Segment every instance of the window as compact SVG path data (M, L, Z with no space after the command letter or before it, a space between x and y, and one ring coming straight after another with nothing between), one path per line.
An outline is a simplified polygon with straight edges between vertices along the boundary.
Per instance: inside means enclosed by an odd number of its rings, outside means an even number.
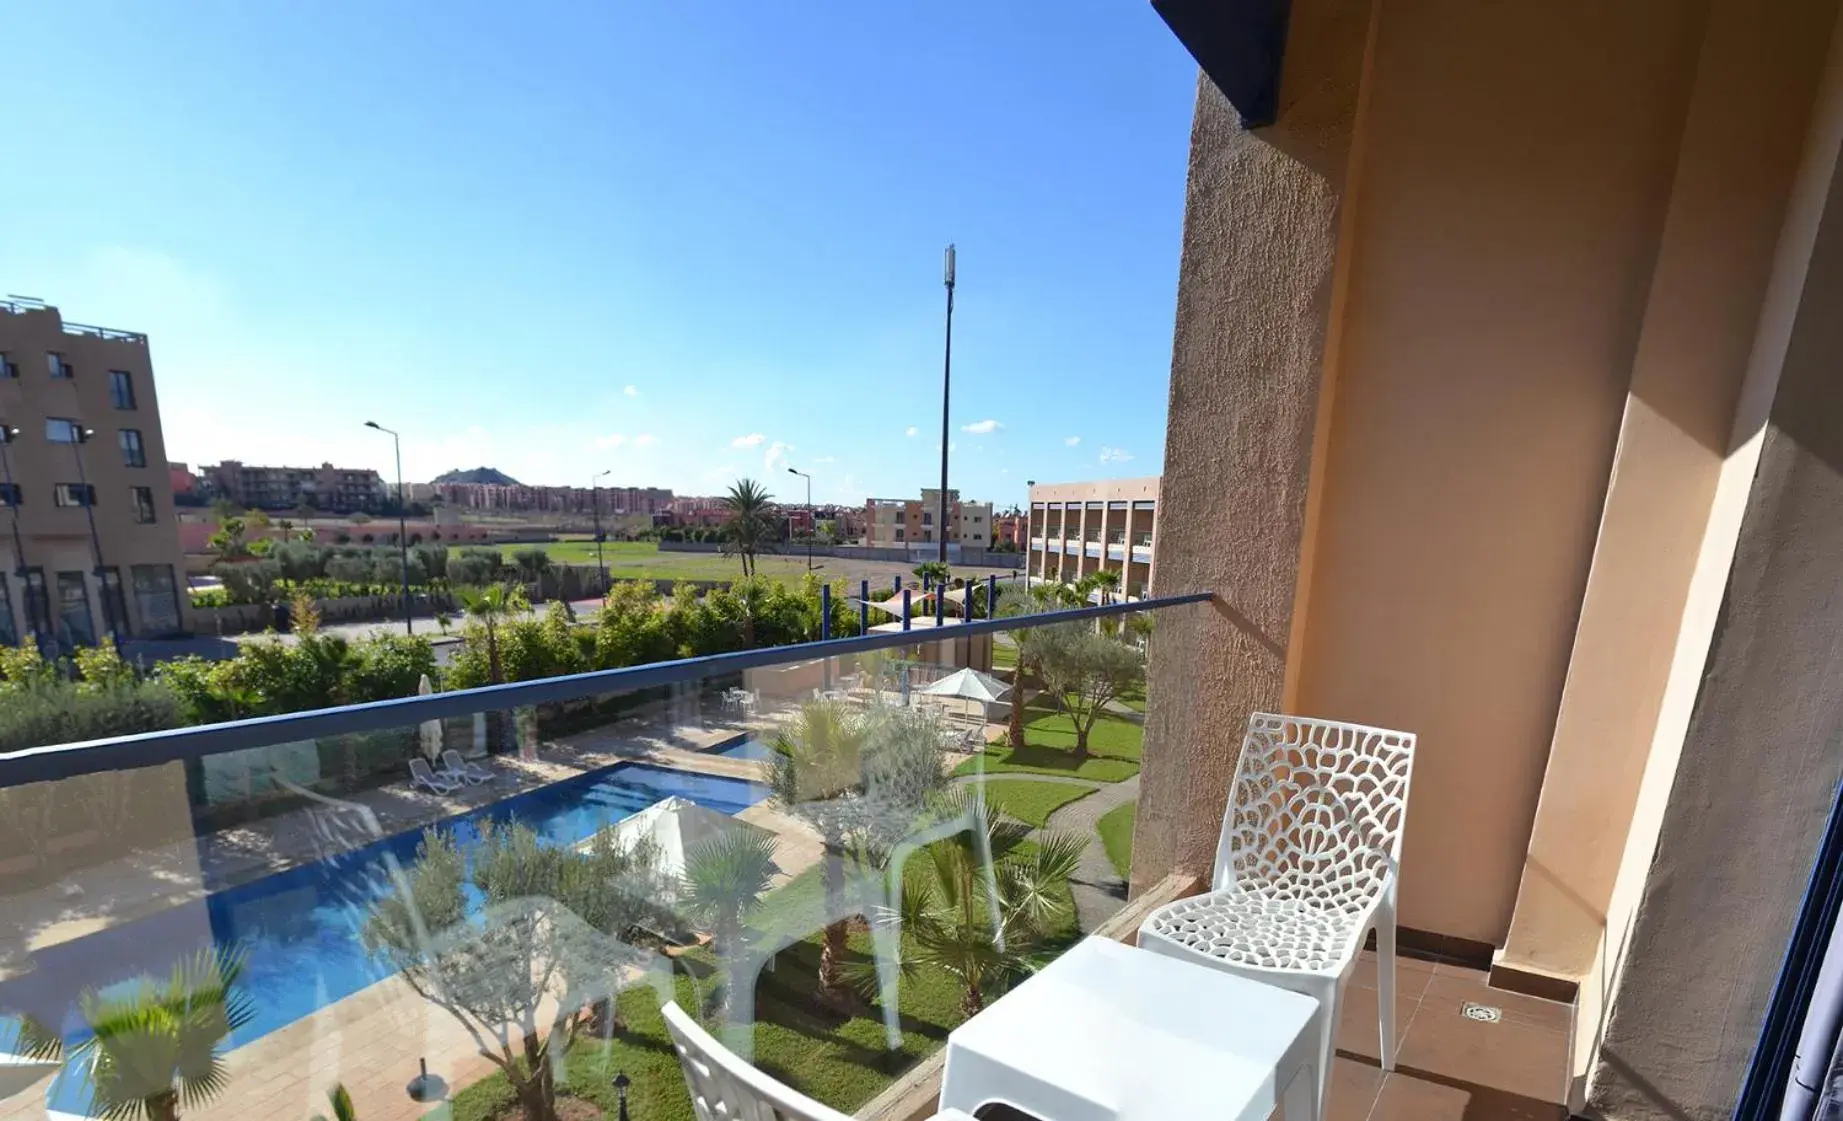
M45 423L45 437L48 442L70 444L79 442L81 429L77 422L68 418L48 417Z
M157 520L152 488L143 486L130 487L135 523L140 524L152 524Z
M49 599L45 576L42 568L30 568L24 571L26 602L26 623L35 634L47 634L51 631Z
M142 468L147 465L141 431L133 429L122 429L119 433L119 442L123 457L124 466L132 468Z
M18 507L23 502L23 494L19 484L0 483L0 507Z
M172 567L168 565L136 565L131 567L131 577L143 635L161 635L179 632L181 623L176 583Z
M131 635L124 591L118 567L98 568L101 585L101 596L106 632L121 637L127 637Z
M62 354L50 351L47 355L47 364L50 377L54 379L69 379L74 377L74 370L66 361Z
M54 505L60 507L81 507L94 505L94 485L67 483L57 483L54 488Z
M903 528L897 527L894 532L894 540L898 542L904 541L905 537L905 532Z
M112 406L118 410L133 410L137 408L132 377L129 371L113 370L110 373L110 389Z
M17 379L19 375L17 364L10 360L10 355L0 351L0 378Z
M921 521L924 526L932 525L932 512L923 512L921 516Z
M15 625L10 598L10 589L4 576L0 574L0 645L15 646L19 644L19 633Z
M84 573L80 571L65 571L56 573L56 582L60 638L69 646L93 646L97 641Z

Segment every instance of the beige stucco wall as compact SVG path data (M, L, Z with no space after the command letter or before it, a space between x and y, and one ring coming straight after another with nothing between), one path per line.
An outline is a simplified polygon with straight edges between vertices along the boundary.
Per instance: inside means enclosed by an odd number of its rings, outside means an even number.
M1839 591L1835 510L1843 491L1843 396L1835 372L1843 362L1843 175L1843 10L1830 3L1831 30L1812 29L1807 49L1829 48L1749 362L1655 735L1610 903L1605 944L1583 993L1605 1008L1575 1039L1591 1075L1586 1104L1613 1119L1730 1116L1843 760L1837 752L1843 721L1835 706Z
M1146 742L1131 881L1141 891L1175 867L1208 873L1239 742L1250 712L1280 706L1310 465L1320 370L1333 293L1343 186L1369 28L1368 4L1299 0L1293 5L1281 95L1282 121L1257 133L1242 130L1235 112L1206 78L1200 84L1192 136L1169 403L1166 459L1155 560L1160 595L1210 590L1219 603L1165 613L1151 642Z
M1350 273L1323 464L1294 707L1300 712L1414 730L1420 736L1405 848L1401 903L1403 925L1483 942L1500 942L1509 924L1621 417L1700 34L1700 6L1676 2L1487 5L1449 0L1386 8L1378 22L1348 254Z
M1835 0L1791 0L1763 8L1745 0L1720 0L1711 7L1620 431L1618 450L1509 936L1499 964L1591 984L1581 1008L1584 1031L1597 1022L1602 937L1643 774L1655 748L1671 757L1682 732L1656 740L1665 691L1675 661L1699 662L1726 569L1723 552L1712 567L1703 557L1718 480L1730 445L1736 399L1749 359L1823 57ZM1705 572L1696 599L1690 593L1699 568Z

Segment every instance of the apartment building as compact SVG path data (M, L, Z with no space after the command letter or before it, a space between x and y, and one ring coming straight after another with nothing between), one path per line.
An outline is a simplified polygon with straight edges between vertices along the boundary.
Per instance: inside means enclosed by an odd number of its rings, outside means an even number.
M614 515L654 515L670 512L674 500L673 491L665 488L625 486L590 487L476 483L438 483L429 485L431 495L439 495L445 505L459 508L529 513L593 514L599 502L600 513Z
M9 562L0 578L0 643L11 645L32 639L66 648L96 644L108 635L150 637L184 632L189 605L180 577L183 567L147 338L142 334L65 322L56 307L14 297L0 303L0 426L8 435L0 450L0 497Z
M223 498L247 508L278 510L310 505L319 510L336 513L377 512L385 506L390 492L379 472L371 469L340 468L326 462L318 467L257 466L228 459L216 465L200 468L206 485L214 497Z
M1119 592L1134 599L1146 595L1153 578L1160 477L1035 485L1030 488L1029 545L1026 568L1033 578L1073 583L1099 570L1119 573Z
M865 545L873 547L913 549L939 543L940 489L923 488L919 499L868 499L864 508ZM962 502L958 489L949 489L947 495L946 540L949 544L984 549L992 544L992 503Z

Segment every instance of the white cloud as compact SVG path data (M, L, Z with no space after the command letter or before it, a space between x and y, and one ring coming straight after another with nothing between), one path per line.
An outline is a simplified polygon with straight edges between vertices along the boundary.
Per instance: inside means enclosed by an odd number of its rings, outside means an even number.
M599 449L609 449L621 447L629 440L625 434L615 433L595 439L594 446Z
M775 440L768 448L764 456L764 470L770 474L785 473L788 463L786 453L794 449L794 445Z
M962 426L962 431L971 434L983 435L991 433L1004 427L1002 423L994 419L986 419Z
M831 456L817 457L811 461L814 465L821 465L836 463L836 458Z
M1099 462L1104 463L1124 462L1132 460L1134 456L1123 449L1109 446L1103 446L1100 451Z
M658 438L654 435L650 433L642 433L636 435L633 440L636 447L649 447L658 443Z
M757 432L733 438L730 443L731 448L748 448L757 446L763 443L766 438L763 434Z
M1064 438L1064 444L1069 447L1073 447L1078 446L1081 442L1081 436L1070 435Z
M915 426L909 426L905 431L905 436L912 438L918 435L918 428Z
M626 397L633 398L638 397L640 393L636 386L629 384L624 386L623 393Z

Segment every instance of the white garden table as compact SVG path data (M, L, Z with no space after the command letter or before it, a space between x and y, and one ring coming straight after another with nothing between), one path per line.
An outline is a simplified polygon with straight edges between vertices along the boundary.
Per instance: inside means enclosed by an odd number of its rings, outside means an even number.
M1310 997L1091 936L949 1034L939 1106L974 1113L983 1104L1000 1102L1046 1121L1265 1121L1285 1096L1287 1121L1316 1121L1315 1021L1320 1005Z

